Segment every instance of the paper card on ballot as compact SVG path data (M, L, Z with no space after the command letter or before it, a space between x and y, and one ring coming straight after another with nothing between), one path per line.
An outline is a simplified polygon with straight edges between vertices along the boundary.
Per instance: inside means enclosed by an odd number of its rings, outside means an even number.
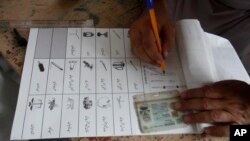
M133 97L136 110L139 124L141 132L143 133L147 133L161 131L169 130L178 128L182 128L186 126L187 126L183 121L183 113L172 109L170 108L171 103L178 101L179 97L179 93L176 89L172 91L167 91L163 92L146 94L142 95L136 95Z

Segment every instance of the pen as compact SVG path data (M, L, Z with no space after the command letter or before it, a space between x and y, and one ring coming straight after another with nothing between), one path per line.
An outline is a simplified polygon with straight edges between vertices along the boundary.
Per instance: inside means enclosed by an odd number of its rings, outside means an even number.
M151 22L154 35L154 36L156 40L157 47L159 52L162 54L163 58L165 58L163 54L162 45L161 47L161 42L159 34L157 21L156 18L154 9L154 5L153 0L146 0L147 8L149 12ZM164 60L162 60L160 64L160 68L163 72L164 73L165 73L166 65Z

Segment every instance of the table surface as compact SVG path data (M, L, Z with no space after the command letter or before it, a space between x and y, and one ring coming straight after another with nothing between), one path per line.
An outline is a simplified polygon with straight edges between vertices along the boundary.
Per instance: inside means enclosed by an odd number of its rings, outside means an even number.
M14 25L9 23L23 23L20 21L43 21L41 26L46 27L51 27L51 21L86 21L92 19L95 27L106 27L104 28L119 27L128 28L135 19L140 15L141 11L141 0L71 0L51 0L47 1L33 0L0 0L0 53L21 77L25 54L25 48L20 47L14 39L13 28L17 28L21 35L27 39L29 35L29 28L37 25L29 24L27 28L22 25ZM102 141L114 141L118 140L125 141L133 141L133 140L137 141L141 140L146 141L161 141L165 140L184 141L226 141L230 139L224 138L206 137L198 135L163 135L161 136L145 136L123 137L116 137L94 138L72 138L71 141L95 141L93 140Z

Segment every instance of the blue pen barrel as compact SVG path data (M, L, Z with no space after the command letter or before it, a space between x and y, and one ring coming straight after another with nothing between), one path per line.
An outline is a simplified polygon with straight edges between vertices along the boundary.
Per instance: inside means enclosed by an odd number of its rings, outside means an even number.
M154 4L153 0L146 0L147 8L149 9L153 9L154 8Z

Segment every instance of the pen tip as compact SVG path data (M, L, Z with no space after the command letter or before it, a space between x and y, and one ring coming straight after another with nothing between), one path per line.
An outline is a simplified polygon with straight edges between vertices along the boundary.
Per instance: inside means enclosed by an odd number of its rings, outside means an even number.
M163 74L165 74L165 70L163 70Z

